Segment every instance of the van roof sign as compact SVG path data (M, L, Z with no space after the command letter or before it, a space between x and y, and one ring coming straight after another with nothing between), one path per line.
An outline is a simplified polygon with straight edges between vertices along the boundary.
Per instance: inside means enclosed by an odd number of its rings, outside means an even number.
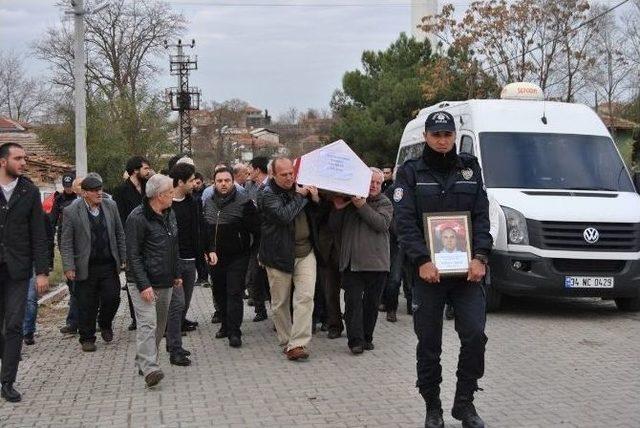
M511 83L505 86L502 90L500 98L502 99L517 100L531 100L544 101L544 93L538 85L528 82L514 82L516 83Z

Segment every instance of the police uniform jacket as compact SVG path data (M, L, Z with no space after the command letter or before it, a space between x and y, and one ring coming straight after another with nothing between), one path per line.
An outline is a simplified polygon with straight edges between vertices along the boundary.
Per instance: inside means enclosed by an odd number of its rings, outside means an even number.
M469 154L463 153L457 155L448 171L439 171L425 163L425 156L405 162L398 170L396 178L397 187L394 192L395 218L399 241L407 256L414 266L419 266L431 260L428 251L424 234L423 213L454 212L469 212L471 216L472 230L472 255L489 255L493 242L490 234L489 205L477 158Z

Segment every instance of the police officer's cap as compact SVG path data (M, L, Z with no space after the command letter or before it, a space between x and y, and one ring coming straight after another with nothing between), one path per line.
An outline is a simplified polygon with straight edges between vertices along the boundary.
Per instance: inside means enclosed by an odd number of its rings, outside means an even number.
M425 131L430 132L439 132L444 131L455 132L456 130L455 121L452 115L445 111L438 111L430 114L427 118L425 122Z
M62 179L62 184L64 188L67 188L72 187L73 182L75 178L75 173L73 172L68 172L63 174Z

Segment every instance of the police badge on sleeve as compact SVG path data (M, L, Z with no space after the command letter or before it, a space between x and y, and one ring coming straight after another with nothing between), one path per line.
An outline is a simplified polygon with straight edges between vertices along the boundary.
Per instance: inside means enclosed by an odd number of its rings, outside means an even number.
M399 187L395 189L393 195L393 199L396 203L401 201L403 197L403 189Z
M473 170L470 168L466 168L461 171L463 179L467 180L471 179L473 176Z

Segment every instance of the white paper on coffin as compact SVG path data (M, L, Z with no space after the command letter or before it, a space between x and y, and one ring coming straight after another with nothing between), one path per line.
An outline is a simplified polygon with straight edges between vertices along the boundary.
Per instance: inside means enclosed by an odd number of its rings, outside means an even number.
M320 189L362 197L368 197L372 173L368 166L357 156L343 140L339 140L328 145L315 150L302 156L299 162L297 177L297 184L314 186Z

